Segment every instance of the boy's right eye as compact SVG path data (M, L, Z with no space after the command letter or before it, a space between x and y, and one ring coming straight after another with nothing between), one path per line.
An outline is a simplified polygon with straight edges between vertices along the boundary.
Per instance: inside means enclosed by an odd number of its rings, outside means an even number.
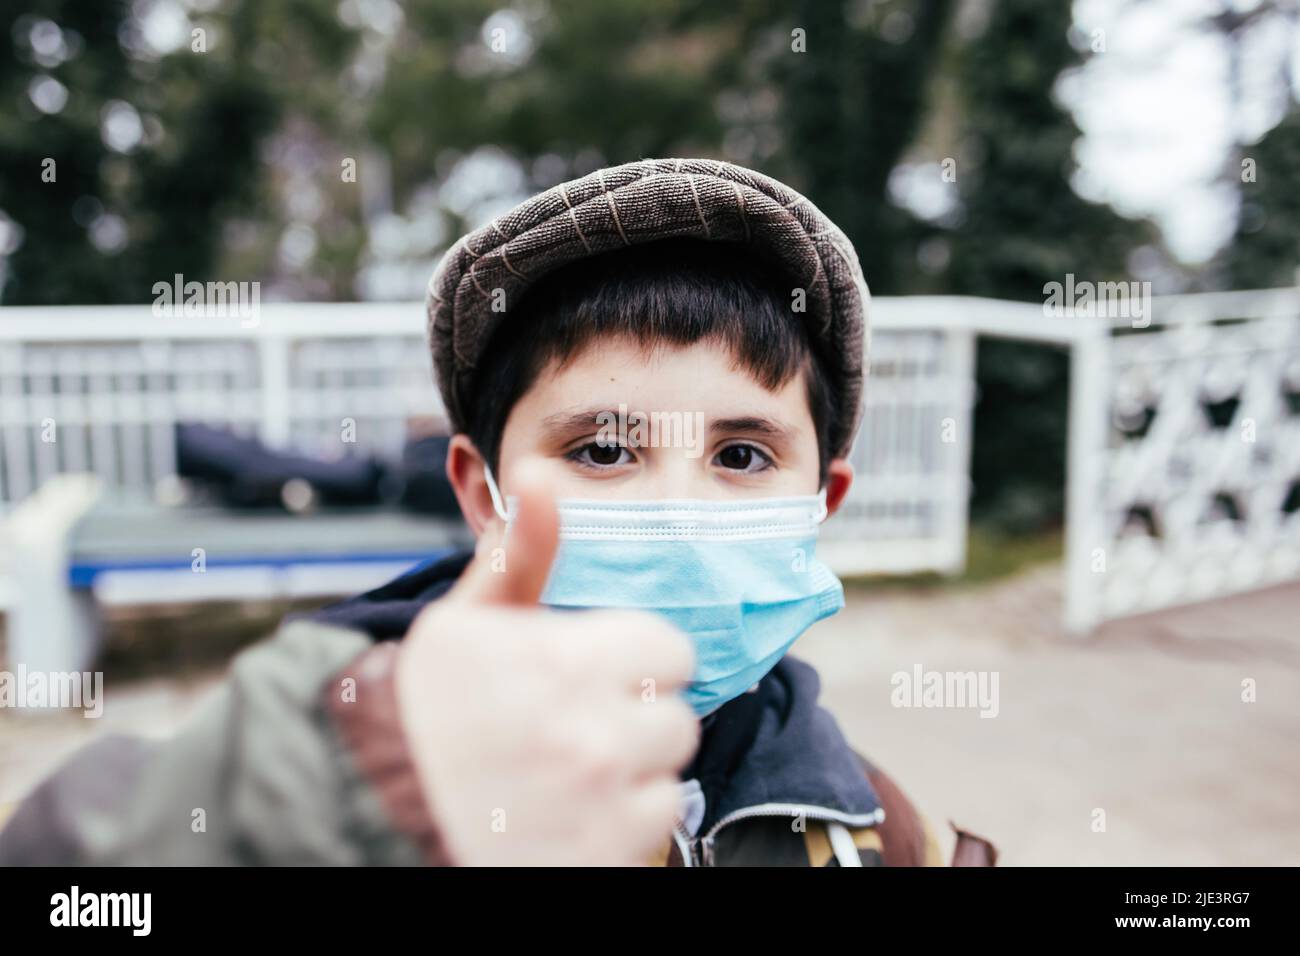
M627 448L613 444L605 444L598 442L590 442L571 451L567 458L587 467L604 468L630 463L634 460Z

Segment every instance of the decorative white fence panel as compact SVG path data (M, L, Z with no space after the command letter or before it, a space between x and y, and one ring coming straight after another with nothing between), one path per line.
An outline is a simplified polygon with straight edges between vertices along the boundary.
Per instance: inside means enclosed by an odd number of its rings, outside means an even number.
M1103 447L1094 451L1101 459L1098 494L1091 523L1095 536L1073 589L1081 623L1217 597L1300 577L1300 294L1288 293L1174 297L1158 300L1152 328L1106 338L1105 390L1110 403Z

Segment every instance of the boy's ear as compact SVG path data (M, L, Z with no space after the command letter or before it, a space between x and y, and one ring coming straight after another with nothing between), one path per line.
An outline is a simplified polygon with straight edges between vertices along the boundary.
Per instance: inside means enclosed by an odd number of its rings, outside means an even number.
M464 518L476 537L480 536L487 527L497 516L484 472L485 460L465 433L456 433L451 440L446 461L446 472Z
M854 469L850 462L843 458L831 459L828 465L826 488L826 498L828 517L836 512L845 499L854 479Z

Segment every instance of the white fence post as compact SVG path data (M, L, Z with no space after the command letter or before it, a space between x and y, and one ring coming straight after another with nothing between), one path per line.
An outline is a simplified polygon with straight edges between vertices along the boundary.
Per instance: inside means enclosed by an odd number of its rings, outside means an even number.
M1070 353L1070 374L1067 464L1065 569L1066 578L1064 623L1068 634L1084 636L1100 619L1098 573L1094 567L1094 550L1103 546L1105 514L1102 498L1109 409L1108 357L1110 332L1106 324L1083 319L1087 323L1075 340Z
M968 329L951 329L945 334L944 349L946 374L952 383L954 422L954 439L949 450L954 460L948 463L944 473L946 490L940 526L940 535L946 555L940 570L948 574L960 574L965 568L969 522L969 502L971 490L970 467L974 431L973 411L976 389L976 335Z
M11 345L0 345L0 444L0 455L4 461L3 473L0 477L0 507L7 501L16 502L32 492L32 464L28 446L29 431L31 424L23 382L22 356L23 346L20 341Z
M259 343L260 380L262 409L259 432L262 441L272 448L284 448L289 444L291 431L289 341L285 335L263 333Z

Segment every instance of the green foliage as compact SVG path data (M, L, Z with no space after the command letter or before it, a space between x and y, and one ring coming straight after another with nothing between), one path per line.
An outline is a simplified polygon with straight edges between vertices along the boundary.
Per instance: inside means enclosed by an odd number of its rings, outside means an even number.
M782 93L782 121L785 147L768 170L802 189L833 217L854 243L874 294L899 294L909 290L907 283L915 262L916 224L912 216L889 201L887 194L888 177L912 143L925 118L928 95L954 4L949 0L923 0L865 5L853 22L847 22L842 5L802 0L788 19L807 28L809 53L777 60L774 73ZM904 17L903 26L884 27L891 17Z
M0 99L23 107L16 115L6 109L0 128L0 207L25 230L24 241L9 261L3 301L8 304L108 303L149 301L153 283L179 273L200 281L218 278L224 251L223 227L239 215L278 221L260 150L291 114L333 125L331 98L319 85L321 76L337 72L352 55L353 40L333 15L334 4L325 0L293 0L280 4L229 3L202 22L211 42L205 53L194 52L189 43L162 58L128 52L132 25L130 3L99 0L35 0L20 7L11 4L0 16L0 37L28 57L0 57ZM50 69L32 63L20 27L36 18L54 21L81 51ZM141 119L143 142L126 152L112 150L100 135L104 112L114 101L128 104ZM50 116L36 111L26 96L28 85L38 74L53 77L69 90L66 107ZM124 219L127 239L120 249L101 250L90 241L94 220L107 213ZM45 159L55 160L53 182L41 178Z
M1246 157L1253 161L1253 181L1242 182L1242 208L1235 237L1226 254L1226 264L1232 288L1267 288L1294 285L1300 263L1300 104L1293 104L1290 112L1254 146L1245 150Z
M963 106L957 171L961 198L960 221L950 234L951 264L945 277L948 292L1025 301L1042 301L1044 283L1064 280L1067 272L1093 282L1127 279L1125 260L1135 247L1154 238L1148 225L1125 220L1109 208L1080 199L1069 183L1075 168L1072 151L1080 130L1051 96L1057 76L1082 60L1068 42L1069 6L1032 0L998 0L982 33L959 53L957 67ZM1025 531L1059 522L1063 507L1068 376L1068 357L1045 347L985 339L977 354L980 400L976 408L972 461L973 515L1011 530Z
M977 586L1006 579L1038 566L1060 562L1064 552L1064 537L1059 528L1026 533L1009 533L999 527L984 523L973 523L968 534L966 561L960 575L954 577L931 572L925 572L907 575L867 576L846 579L845 586L881 591L893 591L923 588L950 588L954 586Z

